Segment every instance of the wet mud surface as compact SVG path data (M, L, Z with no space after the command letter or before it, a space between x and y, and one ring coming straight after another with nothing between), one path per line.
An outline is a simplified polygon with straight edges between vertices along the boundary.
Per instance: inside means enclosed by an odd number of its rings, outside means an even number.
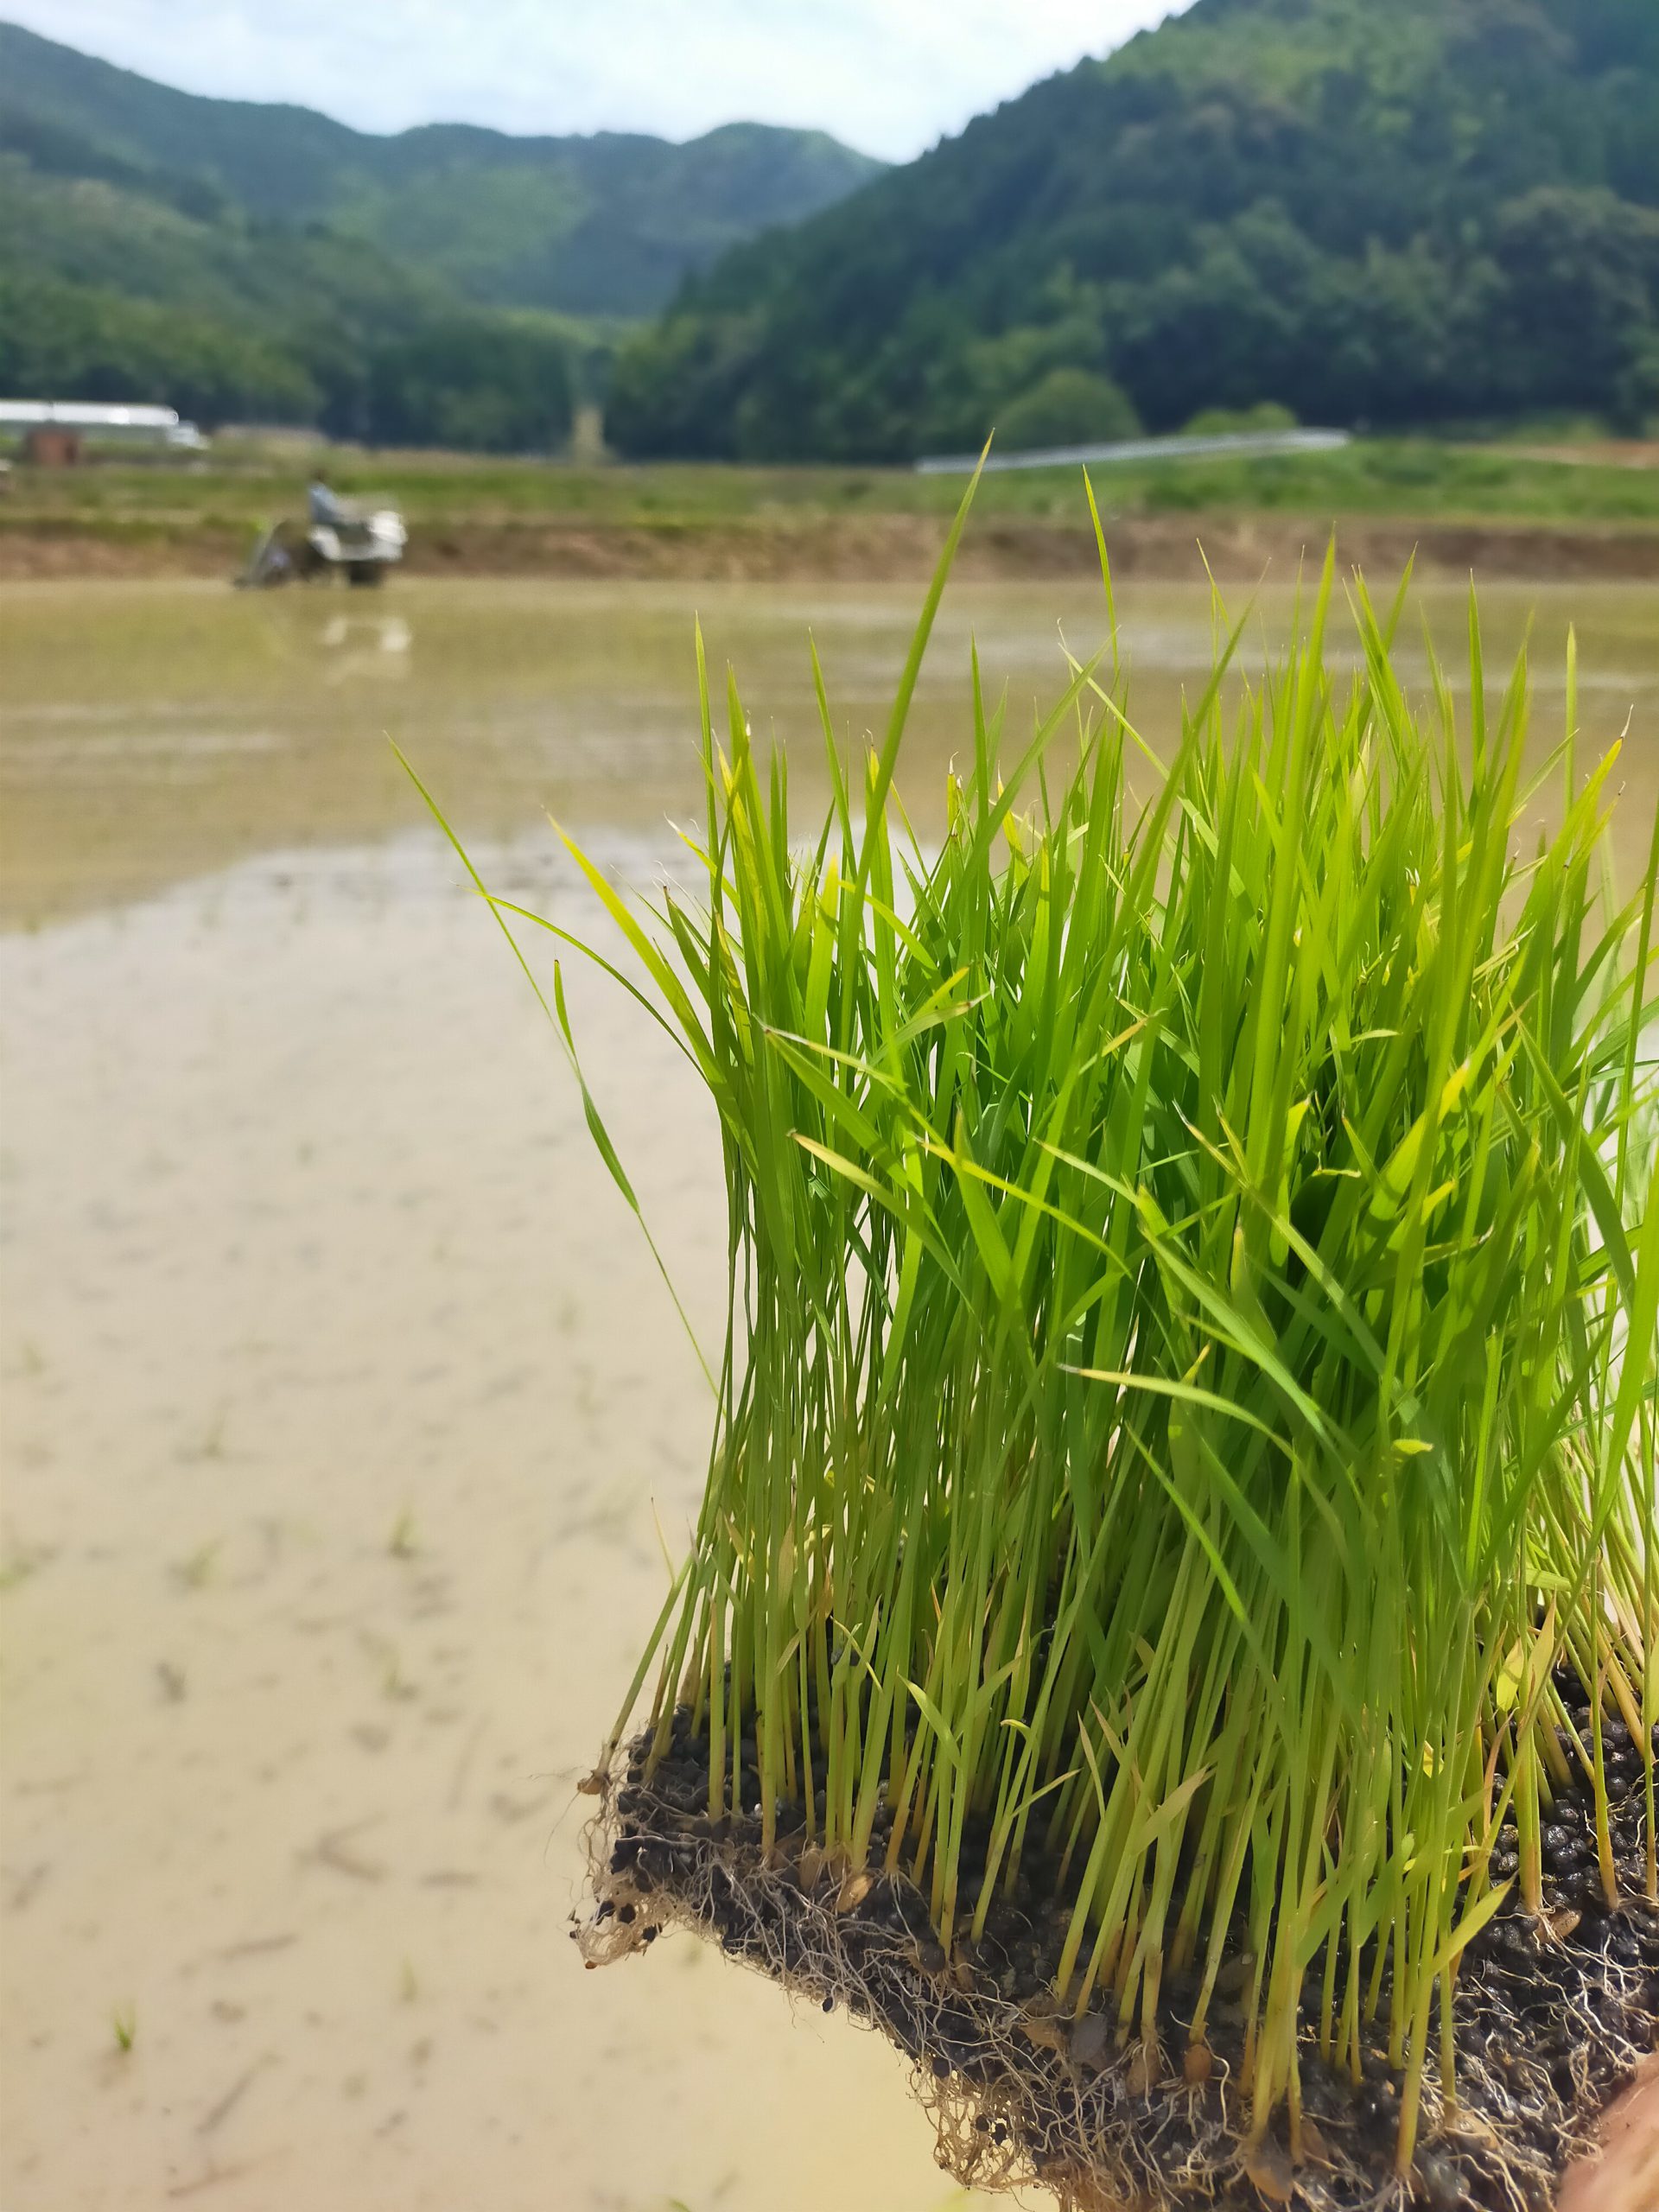
M702 1484L709 1393L642 1238L592 1149L575 1085L521 974L436 837L252 863L136 904L0 940L0 2203L13 2212L941 2212L949 2191L893 2053L837 2018L779 2022L773 1993L683 1935L658 1945L650 2007L629 1979L585 1976L563 1932L583 1867L577 1784L613 1713ZM589 1078L704 1340L721 1315L725 1218L716 1145L683 1062L606 981L571 963L566 993ZM518 855L480 854L508 894L577 923L544 831ZM861 2114L854 2140L802 2135L817 2098Z

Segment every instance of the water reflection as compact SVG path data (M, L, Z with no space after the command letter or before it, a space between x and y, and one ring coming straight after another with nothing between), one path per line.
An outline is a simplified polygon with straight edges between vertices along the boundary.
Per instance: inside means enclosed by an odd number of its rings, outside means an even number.
M361 616L338 614L325 621L319 632L318 644L327 658L321 669L322 679L330 684L367 679L401 679L409 674L413 632L408 619L401 613Z

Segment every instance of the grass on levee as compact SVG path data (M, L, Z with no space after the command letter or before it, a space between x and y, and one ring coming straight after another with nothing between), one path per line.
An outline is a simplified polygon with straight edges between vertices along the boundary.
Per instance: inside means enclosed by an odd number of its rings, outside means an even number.
M1659 528L1659 471L1586 460L1567 465L1495 443L1472 447L1424 438L1363 440L1334 454L1154 461L1096 471L1096 491L1109 518L1174 514L1292 516L1326 522L1348 518ZM332 483L346 494L379 490L397 499L415 527L540 524L659 530L735 524L809 526L819 518L950 514L961 493L961 480L898 468L664 463L588 465L442 453L368 452L343 447L318 451ZM226 447L203 462L143 465L109 459L70 470L14 469L0 508L0 530L64 527L118 537L185 534L195 530L243 532L301 509L310 460L303 450ZM987 475L977 496L980 514L1077 525L1077 468L1068 467Z

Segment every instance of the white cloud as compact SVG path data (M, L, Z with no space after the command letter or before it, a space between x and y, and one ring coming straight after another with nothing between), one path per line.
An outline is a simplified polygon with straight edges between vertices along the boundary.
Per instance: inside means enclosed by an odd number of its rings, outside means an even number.
M0 0L10 20L167 83L223 97L302 102L367 130L390 130L433 120L466 120L522 133L639 130L681 139L740 118L823 128L872 152L904 159L1046 73L1116 45L1188 0L362 0L345 8L332 0Z

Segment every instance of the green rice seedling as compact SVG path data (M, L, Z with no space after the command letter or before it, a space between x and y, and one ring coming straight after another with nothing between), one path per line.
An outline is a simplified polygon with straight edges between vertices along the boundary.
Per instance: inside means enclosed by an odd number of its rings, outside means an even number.
M204 1542L185 1558L175 1564L172 1571L181 1587L192 1592L207 1588L215 1575L223 1540L214 1539Z
M1309 2053L1353 2076L1379 2037L1398 2076L1397 2164L1459 2096L1453 1999L1464 1952L1510 1897L1493 1847L1512 1821L1519 1897L1544 1912L1544 1832L1557 1801L1584 1792L1608 1904L1633 1887L1655 1901L1656 1357L1659 1330L1654 1023L1659 823L1643 880L1623 902L1610 887L1604 842L1616 756L1581 765L1573 735L1530 774L1526 662L1489 698L1472 605L1467 706L1433 663L1423 702L1408 696L1393 649L1406 595L1379 609L1357 579L1347 596L1358 672L1333 667L1334 561L1305 599L1288 650L1256 681L1236 676L1236 628L1162 747L1135 728L1115 639L1017 741L979 679L937 844L912 836L895 792L906 712L962 518L958 516L880 741L847 776L819 677L830 803L803 831L781 757L760 758L734 685L719 734L705 676L696 889L640 909L565 839L641 971L632 988L683 1046L718 1110L729 1213L729 1301L706 1491L694 1538L607 1750L645 1781L688 1739L706 1760L705 1833L752 1831L763 1863L788 1846L857 1886L872 1868L918 1885L943 1960L966 1973L1002 1897L1037 1873L1060 1914L1046 1969L1061 2018L1099 2017L1135 2087L1168 2078L1166 1988L1179 1981L1186 2082L1207 2078L1217 2012L1243 2017L1234 2125L1300 2153ZM1614 1852L1613 1815L1633 1789L1645 1802L1645 1865ZM591 1098L589 1125L627 1188Z

